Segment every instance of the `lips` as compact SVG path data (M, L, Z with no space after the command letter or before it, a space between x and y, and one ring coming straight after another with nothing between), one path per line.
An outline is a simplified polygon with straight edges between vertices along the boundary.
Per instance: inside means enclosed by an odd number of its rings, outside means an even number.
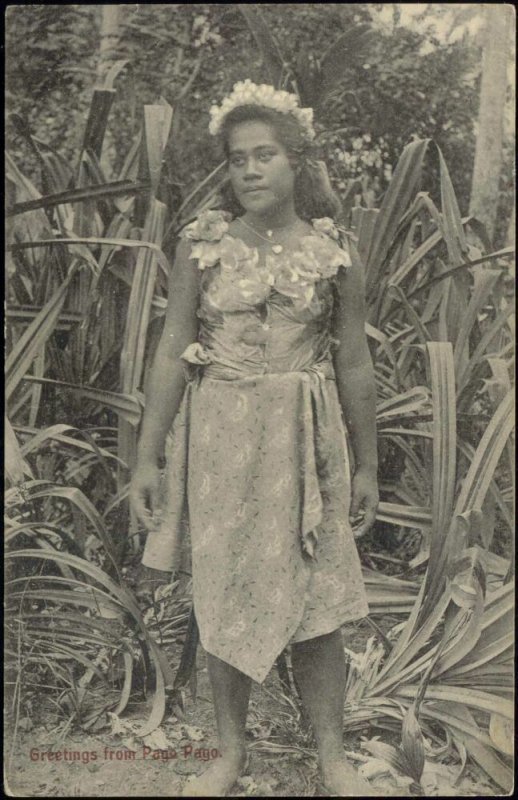
M244 188L244 193L252 193L266 190L266 187L253 187L245 189Z

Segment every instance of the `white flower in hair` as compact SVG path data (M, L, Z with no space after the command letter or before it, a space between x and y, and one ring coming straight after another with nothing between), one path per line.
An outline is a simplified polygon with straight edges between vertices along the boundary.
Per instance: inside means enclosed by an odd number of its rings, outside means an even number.
M220 106L212 105L209 112L211 118L208 131L213 135L217 135L221 130L224 119L229 112L240 105L256 105L266 107L284 114L292 114L299 122L309 139L313 139L315 135L313 124L313 108L300 108L297 96L284 90L276 90L273 86L265 84L258 85L247 79L235 84L230 95L223 100Z

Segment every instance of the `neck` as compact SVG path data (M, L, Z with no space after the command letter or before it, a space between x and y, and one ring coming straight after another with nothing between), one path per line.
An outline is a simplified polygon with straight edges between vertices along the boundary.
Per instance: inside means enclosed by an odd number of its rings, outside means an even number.
M243 218L247 222L258 230L263 231L269 229L273 230L285 228L293 224L297 221L298 217L295 211L294 204L295 203L291 202L284 207L276 207L263 213L247 211Z

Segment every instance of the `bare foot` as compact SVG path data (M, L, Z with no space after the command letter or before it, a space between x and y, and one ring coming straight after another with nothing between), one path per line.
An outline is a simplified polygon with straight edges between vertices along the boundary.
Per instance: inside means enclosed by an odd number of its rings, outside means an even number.
M182 797L225 797L245 769L247 764L246 753L241 750L228 752L213 763L199 776L194 776L188 779L182 790Z
M348 762L344 756L343 758L326 762L321 764L322 785L330 795L341 797L363 797L380 796L379 792L374 789L369 782L361 777L353 766Z

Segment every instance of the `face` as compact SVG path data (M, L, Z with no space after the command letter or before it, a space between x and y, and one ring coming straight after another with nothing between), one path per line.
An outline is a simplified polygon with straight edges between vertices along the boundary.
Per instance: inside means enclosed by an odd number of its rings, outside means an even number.
M257 121L238 123L232 128L229 138L229 175L233 189L238 200L246 211L259 215L278 210L293 202L295 174L286 150L275 138L275 132L270 125Z

